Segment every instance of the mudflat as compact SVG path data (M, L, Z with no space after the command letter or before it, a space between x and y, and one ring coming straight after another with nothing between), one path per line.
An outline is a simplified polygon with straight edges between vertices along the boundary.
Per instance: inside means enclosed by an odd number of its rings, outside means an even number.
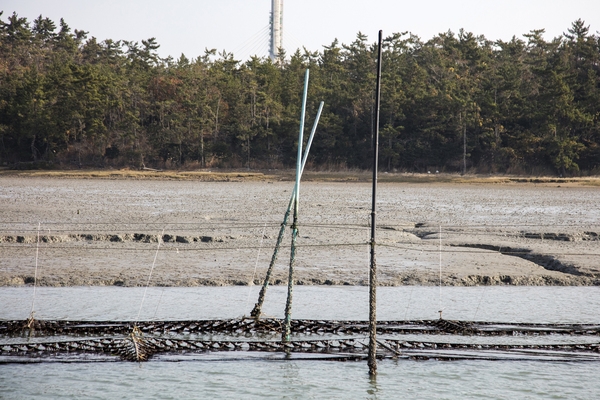
M35 278L41 286L95 285L154 286L243 285L262 283L293 188L293 182L274 178L254 179L253 175L233 181L138 179L93 179L2 175L0 185L0 286L30 285ZM376 251L380 286L412 285L490 285L600 285L600 187L580 184L519 180L506 182L384 182L379 185L378 196ZM324 180L303 182L300 193L298 250L295 268L295 283L307 285L368 285L371 202L371 183L358 181L338 182ZM274 270L271 284L287 284L290 256L290 231L288 227Z

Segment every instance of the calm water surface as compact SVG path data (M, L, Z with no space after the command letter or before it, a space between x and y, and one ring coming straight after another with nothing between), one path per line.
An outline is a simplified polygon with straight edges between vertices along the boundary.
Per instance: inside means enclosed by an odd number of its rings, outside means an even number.
M600 287L515 287L503 286L481 287L445 287L441 290L437 287L406 286L402 287L378 287L377 314L379 320L434 319L439 317L438 310L442 309L444 318L470 320L508 322L571 323L600 323ZM233 287L197 287L147 288L94 287L37 288L35 299L36 319L135 320L140 313L140 320L163 319L219 319L236 318L249 314L258 296L259 286ZM293 317L299 319L368 320L368 288L352 286L295 286L293 301ZM33 287L0 288L0 319L24 319L28 317L32 307ZM265 315L279 318L283 317L287 287L271 286L268 290L263 311Z
M430 361L386 360L379 363L379 374L376 382L369 379L364 362L341 362L301 359L285 360L281 354L213 353L188 361L179 357L177 362L158 361L141 364L114 362L19 364L0 364L0 398L97 398L101 399L124 398L336 398L545 399L590 399L600 397L600 363L580 362L494 361L462 361L448 362ZM434 319L441 305L445 318L510 322L599 322L600 289L593 287L455 287L442 289L430 287L378 288L378 319ZM257 296L258 287L148 288L139 319L233 318L248 314ZM144 288L80 287L76 288L37 288L35 304L37 318L50 319L136 319L144 293ZM298 286L294 293L294 318L366 320L368 308L367 287L320 287ZM27 318L32 306L32 288L0 288L0 319ZM282 317L285 302L285 287L270 287L264 310L267 315Z
M170 363L164 362L151 362L143 364L119 363L0 365L0 397L5 399L30 398L67 398L71 399L90 398L106 399L123 398L159 398L170 399L193 398L351 398L472 399L592 399L600 396L600 385L597 378L600 371L600 365L587 363L496 362L480 361L439 362L435 361L380 361L376 383L370 380L364 362L289 361L248 360L199 361Z

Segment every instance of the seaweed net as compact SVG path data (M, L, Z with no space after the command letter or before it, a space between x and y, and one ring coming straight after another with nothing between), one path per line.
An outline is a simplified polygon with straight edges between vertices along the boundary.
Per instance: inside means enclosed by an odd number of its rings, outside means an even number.
M312 354L324 359L347 360L361 360L367 357L369 324L365 321L292 320L292 339L288 342L269 339L281 334L283 321L278 319L244 319L225 320L153 321L98 321L24 320L0 321L0 337L8 339L0 348L0 362L26 362L82 360L111 360L144 361L169 356L199 356L223 351L282 352L291 355ZM379 345L378 358L435 359L439 360L484 359L563 361L600 361L600 340L594 338L600 335L600 325L588 324L542 324L440 320L379 321L376 332L384 337L377 341ZM435 336L543 336L553 339L564 335L588 338L586 343L550 343L549 339L541 343L522 344L500 343L465 343L433 340ZM424 340L408 340L397 335L422 335Z

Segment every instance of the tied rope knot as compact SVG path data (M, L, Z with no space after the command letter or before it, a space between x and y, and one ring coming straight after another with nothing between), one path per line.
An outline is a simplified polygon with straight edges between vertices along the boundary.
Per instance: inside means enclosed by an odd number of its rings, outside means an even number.
M133 328L131 334L130 332L130 336L133 340L137 340L142 338L143 337L143 333L136 324Z
M25 327L31 329L32 329L35 321L34 314L35 316L35 311L32 311L29 317L26 321L26 323Z

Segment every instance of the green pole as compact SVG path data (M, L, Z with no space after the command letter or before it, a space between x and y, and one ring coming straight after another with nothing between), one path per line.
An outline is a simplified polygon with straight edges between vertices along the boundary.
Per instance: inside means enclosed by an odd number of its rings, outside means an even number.
M250 314L253 318L259 318L261 314L266 293L271 277L274 266L277 259L280 247L284 234L287 223L293 204L295 197L295 187L294 187L288 206L283 219L274 251L268 268L265 277L262 287L259 294L258 300ZM304 154L302 161L301 174L302 175L318 124L323 108L324 102L321 102L313 126Z
M298 146L296 175L294 203L294 211L292 227L292 235L290 259L288 282L288 291L285 311L284 326L282 332L282 342L289 342L291 331L291 315L293 291L294 267L296 255L296 242L298 234L298 215L300 191L300 185L302 149L307 95L309 76L309 71L307 68L305 75L304 89L301 112Z

